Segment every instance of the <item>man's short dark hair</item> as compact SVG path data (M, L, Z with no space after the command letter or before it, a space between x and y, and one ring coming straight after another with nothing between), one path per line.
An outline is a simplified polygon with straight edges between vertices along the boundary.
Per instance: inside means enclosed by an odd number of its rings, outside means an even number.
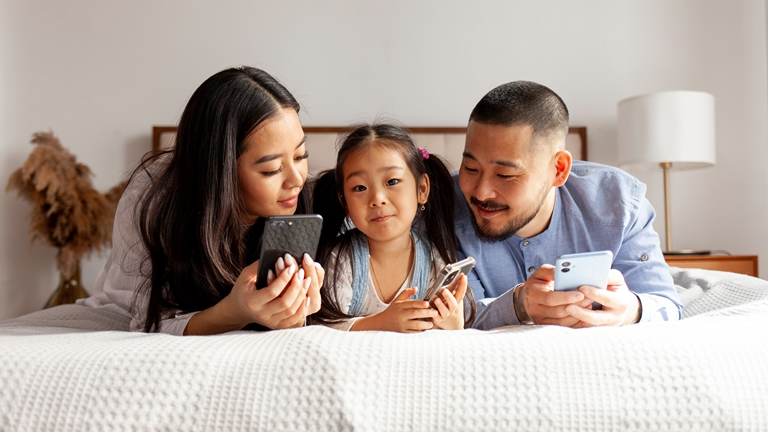
M533 137L544 137L556 133L560 133L564 136L568 133L569 115L568 110L562 99L553 91L547 87L540 84L528 81L513 81L494 88L483 97L474 108L470 116L470 121L486 124L510 127L525 125L533 126Z

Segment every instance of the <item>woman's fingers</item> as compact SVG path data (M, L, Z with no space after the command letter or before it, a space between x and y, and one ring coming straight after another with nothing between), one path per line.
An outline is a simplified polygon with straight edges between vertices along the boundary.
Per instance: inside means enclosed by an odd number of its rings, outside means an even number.
M286 321L293 322L293 319L299 316L304 317L306 316L306 305L309 298L306 294L306 288L303 288L295 297L291 305L287 308L274 314L273 318L279 321ZM303 285L309 285L302 282L298 282ZM301 279L297 279L297 281L301 281Z
M279 301L282 295L292 286L291 283L296 275L296 265L284 269L283 271L279 273L275 280L266 287L259 291L265 303L264 307L270 306L274 307L273 303ZM271 315L275 312L271 312L267 316Z
M305 301L300 302L299 306L293 314L279 321L275 327L275 329L293 328L303 326L306 318L306 303L309 298L307 297Z
M315 265L318 277L318 283L321 287L322 286L324 282L325 271L323 267L322 267L320 263L315 262L314 265Z
M271 308L272 314L275 314L290 308L294 303L298 295L303 297L306 293L304 289L304 269L299 269L293 276L285 288L278 297L271 301L267 306ZM293 264L292 268L297 268Z
M324 272L321 266L313 261L309 255L305 253L302 259L302 266L305 271L305 277L311 280L308 291L308 296L312 299L310 304L314 303L314 309L311 313L316 312L319 308L321 301L320 289L321 289Z

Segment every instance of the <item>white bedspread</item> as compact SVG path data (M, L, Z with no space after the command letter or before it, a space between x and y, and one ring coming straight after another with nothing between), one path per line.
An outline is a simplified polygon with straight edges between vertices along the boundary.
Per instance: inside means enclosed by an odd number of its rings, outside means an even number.
M722 272L672 269L684 302L686 319L679 322L578 330L546 326L519 327L487 332L470 330L457 332L431 331L412 336L379 332L348 333L320 327L262 333L240 332L204 337L183 337L125 332L129 322L107 312L79 306L63 306L0 323L0 431L161 430L208 431L253 430L276 431L319 430L525 430L768 430L768 281Z

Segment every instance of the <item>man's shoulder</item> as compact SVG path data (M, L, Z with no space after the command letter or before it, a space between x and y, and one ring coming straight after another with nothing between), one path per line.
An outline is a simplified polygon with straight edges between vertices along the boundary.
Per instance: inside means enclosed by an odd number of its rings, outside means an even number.
M645 197L646 185L633 176L618 168L591 162L581 161L574 161L569 178L562 187L562 195L570 198L570 204L577 207L579 213L588 218L592 216L597 219L610 224L611 214L621 219L612 221L624 225L641 206ZM571 214L575 209L571 208Z

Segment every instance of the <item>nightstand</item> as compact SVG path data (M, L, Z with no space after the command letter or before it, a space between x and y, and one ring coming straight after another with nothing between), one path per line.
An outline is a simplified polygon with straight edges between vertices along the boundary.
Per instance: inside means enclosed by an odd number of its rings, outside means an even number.
M667 264L671 266L686 268L697 268L730 272L739 273L751 276L758 277L758 257L755 255L670 255L665 257Z

